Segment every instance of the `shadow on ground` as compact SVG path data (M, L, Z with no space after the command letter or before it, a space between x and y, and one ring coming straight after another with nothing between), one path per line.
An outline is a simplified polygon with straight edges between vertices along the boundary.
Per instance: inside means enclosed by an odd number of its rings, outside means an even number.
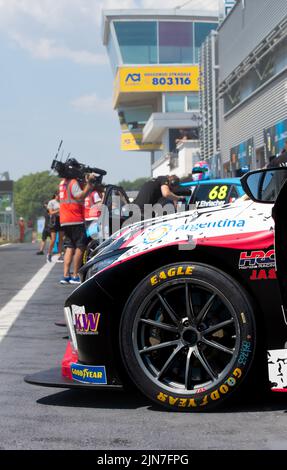
M147 398L135 390L121 391L108 391L66 390L41 398L36 402L42 405L47 405L63 407L67 407L105 409L132 409L147 408L155 412L167 412L167 409L153 403ZM284 393L280 394L271 393L271 392L259 397L252 397L248 399L240 400L240 397L235 399L231 402L223 403L218 409L218 407L208 413L239 413L246 412L250 413L255 412L266 412L283 411L287 414L287 394Z
M75 390L66 390L55 394L47 396L37 400L37 403L44 405L48 405L64 407L111 409L136 409L146 407L150 405L150 401L138 392L136 391L103 391Z

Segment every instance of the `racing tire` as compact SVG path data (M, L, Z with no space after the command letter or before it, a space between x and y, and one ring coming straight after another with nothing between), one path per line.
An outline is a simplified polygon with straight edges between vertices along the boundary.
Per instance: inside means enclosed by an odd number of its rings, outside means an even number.
M99 244L99 242L95 240L91 240L84 251L82 261L82 265L84 265L92 258L94 251L98 248Z
M123 312L120 328L120 347L123 361L130 378L142 393L158 404L175 411L207 411L219 405L241 388L253 362L256 344L256 330L254 314L251 302L243 288L229 275L209 265L185 262L166 265L156 270L142 280L129 297Z

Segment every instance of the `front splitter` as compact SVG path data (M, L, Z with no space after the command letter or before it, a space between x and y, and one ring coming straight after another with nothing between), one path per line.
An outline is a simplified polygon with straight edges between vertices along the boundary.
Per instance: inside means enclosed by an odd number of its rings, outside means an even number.
M92 384L82 383L70 380L62 375L61 367L58 367L38 372L34 374L28 375L24 377L24 381L27 383L40 386L71 389L92 389L100 391L101 390L113 390L118 391L123 390L123 385L110 385Z

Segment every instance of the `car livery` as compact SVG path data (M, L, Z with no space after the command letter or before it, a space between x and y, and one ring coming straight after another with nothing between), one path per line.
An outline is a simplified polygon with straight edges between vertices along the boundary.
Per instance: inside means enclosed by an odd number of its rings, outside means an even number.
M82 269L82 283L66 300L64 312L70 338L61 368L37 373L24 379L30 383L69 388L121 389L130 381L144 394L157 403L174 410L202 411L211 409L245 387L251 396L257 388L287 391L287 327L280 286L274 244L274 221L272 215L272 205L256 203L250 200L239 200L232 204L180 213L138 223L121 229L100 246L95 255Z

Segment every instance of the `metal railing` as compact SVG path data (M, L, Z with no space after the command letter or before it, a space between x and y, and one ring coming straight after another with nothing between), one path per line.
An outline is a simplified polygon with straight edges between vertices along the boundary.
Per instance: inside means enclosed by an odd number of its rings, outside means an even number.
M0 241L15 242L18 240L19 240L19 231L18 227L11 224L1 223L0 224Z

